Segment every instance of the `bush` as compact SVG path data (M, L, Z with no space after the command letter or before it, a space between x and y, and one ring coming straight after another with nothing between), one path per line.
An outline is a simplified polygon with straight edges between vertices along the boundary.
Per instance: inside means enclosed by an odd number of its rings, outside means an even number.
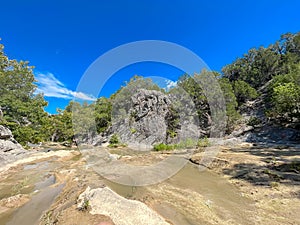
M244 103L249 100L252 100L258 97L258 92L246 82L242 80L238 80L234 82L234 92L237 99L239 105L242 105L240 104Z
M195 148L197 145L197 141L189 138L177 144L166 144L162 143L155 145L154 145L153 149L156 151L173 150L176 149L182 149Z
M208 147L210 144L209 139L206 137L203 138L198 140L197 147L201 148L206 147Z
M109 144L114 145L116 145L120 143L118 136L115 134L114 133L110 139Z
M162 143L161 143L159 144L154 145L153 149L156 151L173 150L175 149L175 145L170 145Z
M114 148L121 147L125 147L128 145L124 143L122 143L120 142L119 137L115 134L114 133L110 139L108 147Z
M179 149L194 148L197 146L197 141L190 138L187 139L183 141L182 141L176 145L176 148Z
M260 124L262 122L259 118L255 117L250 117L250 118L247 123L247 125L251 126L255 126Z

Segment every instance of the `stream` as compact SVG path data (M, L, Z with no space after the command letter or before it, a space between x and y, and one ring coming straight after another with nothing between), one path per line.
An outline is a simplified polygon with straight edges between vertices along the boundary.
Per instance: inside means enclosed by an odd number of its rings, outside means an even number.
M224 224L253 224L251 219L255 213L254 205L251 201L240 194L238 190L225 179L218 175L207 170L200 172L196 166L188 162L177 174L161 183L149 186L139 187L128 186L117 184L102 178L105 184L120 195L127 198L141 200L160 214L168 221L175 225L184 225L213 224L213 222L224 221ZM24 165L18 173L10 174L0 183L0 200L18 194L29 195L29 201L20 207L3 210L0 205L0 225L13 225L17 224L28 225L38 224L39 219L55 200L63 188L65 184L56 184L56 180L54 172L65 168L68 163L60 162L55 159L50 160L49 159L36 163L31 163ZM82 167L77 170L82 172Z

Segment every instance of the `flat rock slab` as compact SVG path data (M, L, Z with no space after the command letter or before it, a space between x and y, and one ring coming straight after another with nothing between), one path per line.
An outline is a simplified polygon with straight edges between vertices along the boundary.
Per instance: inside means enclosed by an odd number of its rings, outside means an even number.
M135 225L139 224L156 225L170 225L158 214L143 203L138 201L133 200L129 200L119 195L107 187L94 189L90 189L89 186L79 197L79 202L78 207L81 208L88 200L88 204L91 208L90 214L100 214L105 215L110 217L116 225Z

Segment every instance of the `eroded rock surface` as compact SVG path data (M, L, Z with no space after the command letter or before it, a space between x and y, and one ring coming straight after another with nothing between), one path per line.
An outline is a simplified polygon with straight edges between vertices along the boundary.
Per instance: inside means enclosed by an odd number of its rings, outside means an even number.
M193 115L193 107L190 105L193 104L187 96L186 97L185 101L174 95L167 95L159 91L153 90L139 89L136 93L132 95L126 106L117 108L114 115L115 119L113 123L112 132L118 134L122 142L126 143L132 146L138 145L141 146L149 147L154 144L163 143L177 143L186 138L193 138L197 139L199 135L199 132L196 119L195 120L196 114Z
M0 126L0 162L2 165L16 160L22 157L26 152L26 150L14 139L12 134L11 131L7 128L1 125Z
M90 189L89 186L79 197L78 208L84 208L88 204L91 208L90 214L103 214L110 217L116 225L135 225L139 224L156 225L169 225L161 216L141 202L133 200L129 200L117 194L107 187L94 189Z

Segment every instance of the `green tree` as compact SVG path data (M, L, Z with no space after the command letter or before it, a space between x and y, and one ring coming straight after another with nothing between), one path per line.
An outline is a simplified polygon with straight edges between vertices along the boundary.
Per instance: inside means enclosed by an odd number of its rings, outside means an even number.
M3 50L4 46L0 44L0 105L3 112L3 119L1 123L9 127L12 131L17 141L24 145L27 141L32 142L36 142L44 140L44 135L40 132L44 121L47 117L47 113L43 110L47 103L44 99L42 94L35 94L36 88L33 72L33 68L28 62L24 61L10 60L5 54Z
M251 86L256 89L262 86L276 76L282 74L287 74L291 72L296 64L300 62L300 31L299 33L293 34L289 33L282 35L280 39L274 44L272 44L266 48L265 47L261 47L257 49L254 48L249 50L248 53L237 59L231 64L225 66L222 70L224 77L228 78L232 81L241 80L247 82Z
M294 117L300 119L300 86L294 83L290 82L288 83L280 84L274 88L273 97L276 113L280 116L292 121Z
M106 131L109 126L111 125L112 109L112 104L110 99L103 97L102 97L98 99L97 100L95 103L95 120L98 134L99 133Z
M236 82L235 80L233 84L234 88L234 92L237 99L239 105L243 104L244 103L249 100L252 100L258 97L258 95L257 91L246 82L242 80L237 80Z
M230 133L238 123L238 122L241 117L237 110L238 104L236 96L235 96L233 88L231 83L228 78L220 78L219 81L220 86L223 92L223 95L225 99L226 105L227 125L227 133Z
M210 110L208 102L203 90L200 85L197 81L197 79L201 79L198 74L193 77L190 76L186 74L179 78L178 83L177 82L178 87L184 89L184 90L189 96L193 102L197 111L198 116L199 120L199 125L201 129L203 129L207 128L210 124L211 118L210 114ZM194 77L197 76L199 77Z

